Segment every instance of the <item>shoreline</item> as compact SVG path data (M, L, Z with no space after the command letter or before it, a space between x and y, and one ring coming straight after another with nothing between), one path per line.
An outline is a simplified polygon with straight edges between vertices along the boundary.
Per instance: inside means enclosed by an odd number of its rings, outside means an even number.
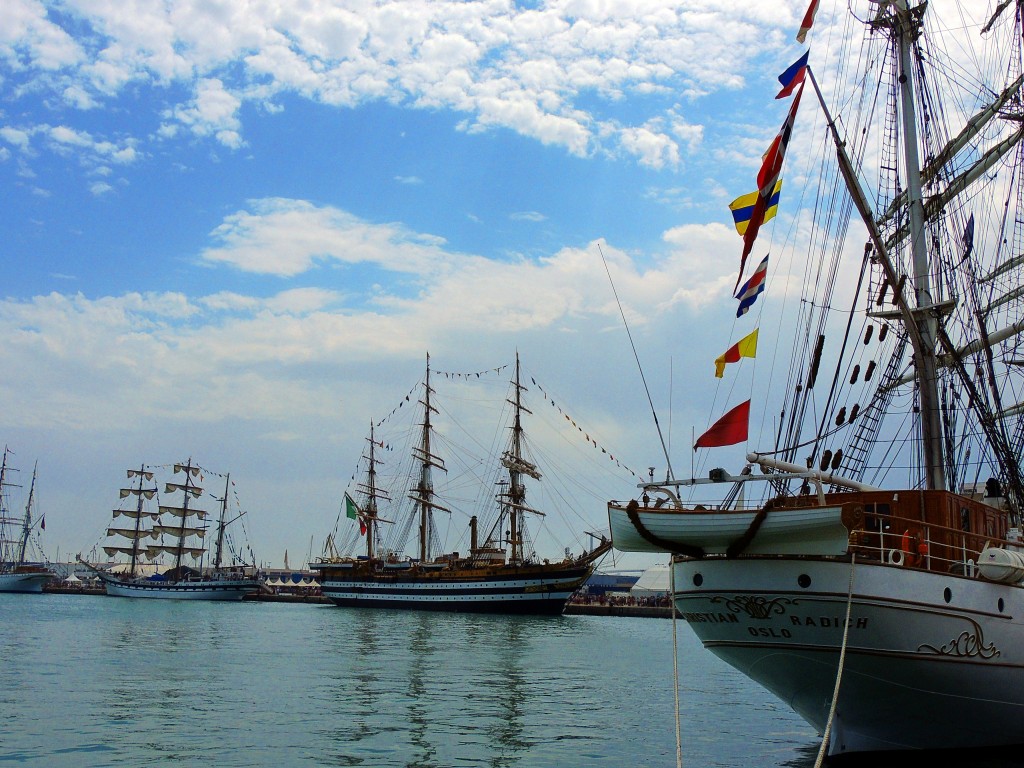
M671 618L671 609L667 606L626 605L591 603L570 603L566 605L563 615L575 615L644 618ZM319 595L286 594L257 594L244 598L244 602L264 602L298 604L332 605L329 599ZM107 596L104 588L57 587L44 587L43 593L94 596Z

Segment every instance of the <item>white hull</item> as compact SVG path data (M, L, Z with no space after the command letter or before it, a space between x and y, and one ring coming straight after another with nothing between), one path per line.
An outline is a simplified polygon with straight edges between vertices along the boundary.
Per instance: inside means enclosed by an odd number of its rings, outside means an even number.
M218 601L240 601L247 594L257 592L260 586L253 580L246 579L224 580L197 580L181 582L122 581L101 574L108 596L149 599L168 599Z
M44 584L54 578L53 574L42 572L32 573L0 573L0 592L7 593L15 592L20 593L41 593Z
M997 747L1024 742L1020 724L1024 719L1024 588L883 564L857 564L854 569L853 598L846 656L829 749L830 755L874 750ZM674 565L675 605L708 650L768 689L823 733L834 692L851 570L849 559L728 559L683 560Z
M843 554L848 546L849 532L842 522L842 505L791 509L771 509L756 523L759 511L715 510L688 510L684 512L668 506L662 508L629 506L612 503L608 507L611 536L617 550L632 552L685 551L686 547L700 548L706 554L722 554L756 525L756 535L744 550L744 554Z

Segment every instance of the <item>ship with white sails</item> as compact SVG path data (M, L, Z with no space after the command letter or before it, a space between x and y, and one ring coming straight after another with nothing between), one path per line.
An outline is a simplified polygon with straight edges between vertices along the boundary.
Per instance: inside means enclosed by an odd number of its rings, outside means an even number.
M538 557L528 530L527 517L542 518L546 513L527 504L525 479L541 480L539 467L527 457L522 416L525 412L518 356L508 404L513 408L508 447L496 462L506 477L498 482L493 519L488 527L479 526L477 515L470 516L468 550L438 553L436 513L451 513L452 507L435 492L433 472L446 472L445 460L437 451L433 420L436 411L429 356L421 396L422 415L418 443L411 449L412 465L405 507L393 503L390 493L377 484L380 445L372 429L367 443L365 480L357 489L358 501L346 495L347 516L356 520L365 537L365 556L341 556L335 547L309 567L318 573L323 595L339 606L544 615L561 615L568 599L586 582L596 563L612 546L606 537L592 536L595 545L574 556L567 548L563 559L555 561ZM415 554L405 554L403 535L415 527L417 532ZM391 518L380 516L381 504L395 511ZM382 537L382 524L395 526L387 537Z
M210 512L200 505L205 490L199 485L206 471L190 460L173 465L173 478L163 484L167 503L162 503L154 469L145 465L127 471L129 486L120 490L120 499L132 499L135 504L113 510L113 521L107 529L107 537L114 542L102 547L108 557L122 557L126 560L116 568L103 568L82 561L103 583L108 595L119 597L233 601L260 590L254 566L244 563L236 553L227 564L226 528L245 513L241 512L229 519L230 475L225 476L224 496L219 501L219 514L212 528L213 551L206 541L211 529ZM161 557L169 557L174 562L161 570L150 565ZM160 501L155 508L147 502Z
M45 527L44 518L36 512L36 486L37 472L34 466L28 497L23 516L15 517L10 510L9 489L17 485L10 480L10 472L15 471L8 463L9 449L5 446L0 464L0 592L40 593L45 584L56 577L42 562L28 560L33 535Z
M644 484L639 499L608 504L613 541L623 551L671 552L674 605L706 648L772 692L822 733L828 753L1002 746L1024 742L1024 550L1020 538L1024 483L1020 463L1024 440L1024 311L1024 171L1021 2L857 1L820 11L831 48L812 49L796 75L801 78L780 135L764 158L752 225L762 224L791 134L807 150L808 200L814 202L813 226L793 227L811 235L801 247L774 244L771 260L775 273L749 316L737 311L737 342L721 359L733 380L750 380L751 398L714 423L693 449L747 444L745 464ZM781 393L763 385L759 359L772 340L789 376ZM796 117L800 95L823 131L816 145ZM760 351L741 348L757 320L780 327L776 335L761 328ZM799 304L784 301L786 267L805 288ZM764 286L748 284L736 296L749 306ZM814 21L815 0L805 17L804 34ZM765 428L753 430L761 410Z

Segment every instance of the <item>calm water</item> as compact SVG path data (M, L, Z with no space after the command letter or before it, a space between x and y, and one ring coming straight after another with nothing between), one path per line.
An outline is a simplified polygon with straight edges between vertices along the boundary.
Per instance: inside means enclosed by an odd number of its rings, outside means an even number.
M41 766L376 766L552 768L586 766L675 766L671 622L664 620L584 617L524 618L359 610L307 605L194 603L77 596L0 595L0 762ZM683 761L686 766L813 766L818 736L794 714L701 648L684 624L680 624Z

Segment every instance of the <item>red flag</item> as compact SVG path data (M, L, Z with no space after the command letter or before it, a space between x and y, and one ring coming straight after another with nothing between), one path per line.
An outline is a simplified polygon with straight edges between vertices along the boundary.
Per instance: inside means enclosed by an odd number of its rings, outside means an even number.
M45 516L43 516L40 521L40 528L45 531Z
M697 440L694 446L694 450L700 447L716 447L733 445L747 440L749 420L750 401L749 399L728 412L723 416Z
M360 535L365 535L367 530L367 527L365 523L361 518L360 521Z
M800 43L804 43L807 33L811 29L819 4L819 0L811 0L810 4L801 23L801 26L795 39Z
M733 291L737 289L742 279L746 260L752 249L761 225L764 221L769 201L773 194L775 185L780 177L785 155L792 133L803 90L802 85L796 95L786 119L765 155L757 177L759 194L743 237L744 244L739 272Z

